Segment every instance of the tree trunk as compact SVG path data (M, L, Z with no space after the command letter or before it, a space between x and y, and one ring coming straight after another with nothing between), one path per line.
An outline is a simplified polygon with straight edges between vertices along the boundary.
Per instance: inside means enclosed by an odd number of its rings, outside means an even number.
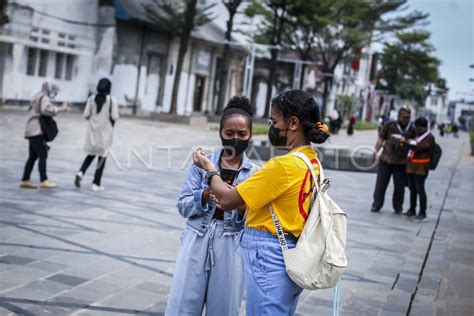
M177 114L177 100L179 91L180 81L184 58L185 57L192 30L193 30L195 25L194 20L196 14L196 10L197 0L192 0L187 2L185 16L186 22L182 34L180 34L180 45L178 54L178 58L176 67L176 71L173 88L171 105L169 113L172 114Z
M301 66L301 72L300 76L299 85L298 89L303 90L304 86L304 82L306 66L307 65L303 64ZM305 61L305 59L302 60Z
M286 7L287 0L283 0L279 6L275 6L273 12L274 16L272 32L272 38L271 42L272 46L279 46L281 43L281 38L283 30ZM265 108L264 117L268 117L270 110L270 104L272 96L273 86L275 79L274 80L277 65L278 49L271 47L271 56L270 71L269 76L267 80L267 91ZM280 15L278 15L278 10L281 9Z
M230 45L226 44L224 45L223 60L222 67L219 76L219 81L218 102L216 111L216 115L221 115L224 107L227 88L229 68L230 64Z
M331 76L327 76L325 73L324 75L324 81L323 100L323 104L321 110L321 120L324 120L326 116L327 106L329 96L330 88L332 87L333 77Z
M272 92L273 88L274 80L277 64L277 59L278 53L277 49L272 48L271 51L271 59L269 76L267 79L267 90L265 108L264 116L263 117L265 118L269 116L270 108L270 104L272 96Z
M172 114L176 114L177 112L177 100L179 91L180 81L184 58L186 53L189 40L189 35L187 36L182 36L180 41L180 45L176 67L176 71L175 75L173 88L171 105L169 113Z
M227 22L227 28L225 36L226 42L224 46L223 55L223 60L222 67L220 73L219 83L218 104L216 112L217 116L218 115L222 114L224 106L227 88L229 68L230 66L230 54L231 56L230 45L231 37L233 26L233 19L237 9L238 5L234 8L232 6L229 10L229 19Z
M254 115L257 115L257 98L260 79L256 80L253 80L252 83L251 92L251 96L250 101L251 99L252 108Z

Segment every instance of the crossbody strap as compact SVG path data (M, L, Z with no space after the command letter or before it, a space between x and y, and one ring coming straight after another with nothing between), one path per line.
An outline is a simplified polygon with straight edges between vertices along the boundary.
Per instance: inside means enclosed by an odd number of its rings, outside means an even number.
M281 224L277 216L274 211L271 203L269 203L269 208L274 224L282 251L285 252L288 248L288 247ZM311 162L306 155L300 152L296 152L292 154L302 159L307 165L310 171L315 182L315 186L313 192L312 198L310 204L310 211L316 198L317 193L319 188L318 179L314 171L313 166ZM320 163L318 159L316 159L320 169L320 175L324 180L324 174Z
M270 202L269 205L269 207L272 217L277 234L282 251L283 252L289 249L288 248L288 247L284 233L279 220L273 209L273 208Z
M38 109L41 117L43 114L42 114L43 112L41 107L41 103L43 99L44 95L41 95L40 99L39 97L38 105Z

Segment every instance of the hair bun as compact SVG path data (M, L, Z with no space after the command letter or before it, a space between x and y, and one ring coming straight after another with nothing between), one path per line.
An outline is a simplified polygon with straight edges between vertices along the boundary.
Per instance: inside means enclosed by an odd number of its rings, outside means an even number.
M247 97L243 96L233 96L229 101L226 106L224 110L224 112L225 112L231 109L239 109L244 111L250 115L251 117L253 114L252 106L250 101Z

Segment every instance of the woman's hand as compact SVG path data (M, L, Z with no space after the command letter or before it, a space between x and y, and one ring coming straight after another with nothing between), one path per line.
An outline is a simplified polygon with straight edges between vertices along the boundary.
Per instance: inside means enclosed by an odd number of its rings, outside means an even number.
M208 172L211 170L215 170L216 169L214 165L207 157L202 149L203 148L198 148L193 154L193 161L196 166Z
M372 161L374 162L377 161L378 155L376 154L378 153L374 151L371 156L372 157Z
M217 198L212 192L212 190L210 194L210 199L215 203L217 208L222 209L222 207Z

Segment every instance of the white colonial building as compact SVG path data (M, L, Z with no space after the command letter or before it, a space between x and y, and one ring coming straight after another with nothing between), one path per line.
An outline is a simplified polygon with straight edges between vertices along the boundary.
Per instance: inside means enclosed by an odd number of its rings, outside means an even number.
M41 0L9 0L6 12L11 21L0 29L0 99L10 103L28 103L32 96L39 91L42 83L47 80L56 83L60 88L59 101L83 104L89 95L94 92L97 81L104 76L112 80L112 93L118 100L120 105L129 107L138 106L138 111L151 112L169 112L179 46L179 39L151 20L142 5L155 2L151 0ZM216 108L225 31L211 21L192 33L184 62L178 95L178 114L189 115L194 112L213 112ZM246 54L238 45L233 45L226 98L241 92L242 72Z

